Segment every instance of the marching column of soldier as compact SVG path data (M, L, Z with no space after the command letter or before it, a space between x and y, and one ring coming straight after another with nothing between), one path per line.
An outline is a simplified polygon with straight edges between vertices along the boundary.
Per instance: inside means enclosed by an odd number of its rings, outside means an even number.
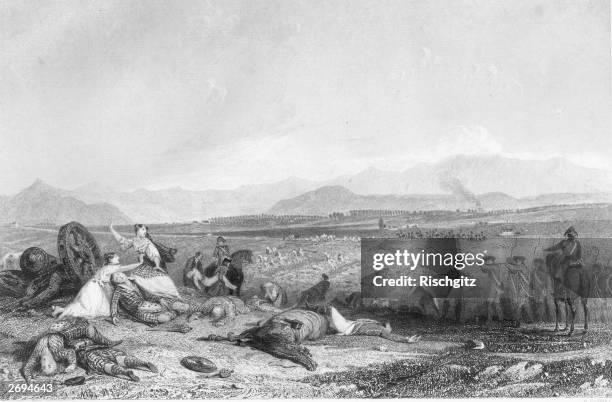
M49 307L50 302L60 296L69 296L72 300L65 306L52 306L52 315L62 321L42 337L57 333L52 350L45 352L51 344L47 340L33 352L27 364L26 381L32 378L35 364L39 364L43 373L54 374L60 360L69 360L68 369L74 369L75 359L86 369L137 381L138 377L130 369L141 368L157 371L156 367L115 348L117 344L106 340L100 344L92 334L100 333L85 320L105 316L115 325L120 325L119 312L123 312L129 319L152 326L167 323L182 315L209 315L216 319L215 325L222 325L238 314L254 309L275 314L244 334L257 345L257 337L274 331L269 325L290 325L297 338L304 335L303 322L297 325L294 315L301 309L318 315L319 326L311 330L320 337L329 331L341 335L363 335L380 336L400 342L416 342L420 336L403 337L391 333L391 326L368 320L347 321L325 299L331 283L324 273L322 281L301 293L296 303L283 310L288 298L280 283L268 282L262 285L260 294L244 302L239 297L243 279L242 262L253 262L251 251L242 249L232 254L225 238L218 236L212 254L212 260L205 266L202 251L187 259L183 272L183 285L194 289L205 301L196 301L180 295L167 270L178 250L154 241L146 225L134 225L134 238L121 236L110 224L110 231L122 250L134 249L138 257L138 264L121 265L118 254L112 251L104 254L103 261L93 238L80 224L73 222L68 231L58 242L60 260L35 247L25 250L19 262L23 272L5 271L0 276L0 289L22 289L24 295L15 302L22 309ZM543 251L560 255L555 261L538 258L533 260L534 271L527 270L524 258L516 257L502 266L489 256L482 269L490 279L487 297L487 325L496 316L503 323L502 299L511 300L511 320L518 327L522 311L541 316L555 305L557 321L559 317L559 301L570 303L584 294L566 287L562 276L571 269L582 270L582 251L576 230L571 226L564 234L565 239ZM295 361L310 369L316 367L308 353L306 359L293 347L289 347ZM501 269L507 269L507 283L500 277ZM91 275L78 278L78 273L89 271ZM292 317L281 318L289 309ZM275 355L278 351L261 349ZM540 307L534 313L532 306ZM371 328L365 332L359 329Z

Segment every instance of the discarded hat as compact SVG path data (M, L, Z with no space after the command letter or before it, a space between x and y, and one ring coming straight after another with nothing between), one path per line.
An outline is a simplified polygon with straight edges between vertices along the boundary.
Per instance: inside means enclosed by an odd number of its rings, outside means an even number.
M64 383L64 385L70 386L74 386L81 385L85 383L85 377L81 376L77 376L65 380Z
M468 340L466 343L465 347L470 349L477 350L481 350L485 348L484 344L482 341L476 340Z

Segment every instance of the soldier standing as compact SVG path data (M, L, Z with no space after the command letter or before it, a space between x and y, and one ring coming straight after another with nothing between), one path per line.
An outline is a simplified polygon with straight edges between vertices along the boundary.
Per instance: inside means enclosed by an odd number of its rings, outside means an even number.
M553 281L550 274L547 270L543 258L535 258L533 261L533 270L531 274L531 279L530 283L531 287L531 293L533 301L533 311L537 319L540 320L546 321L554 318Z
M503 327L503 311L501 305L501 299L503 292L503 269L501 264L495 263L495 257L487 255L483 258L485 263L481 268L488 276L489 281L488 284L488 293L486 301L487 307L487 327L491 327L493 315L496 313L501 324Z
M524 307L531 319L532 319L531 311L529 308L529 274L526 266L524 257L513 257L512 263L508 264L509 280L508 294L512 306L513 322L515 327L520 327L520 322L521 314Z

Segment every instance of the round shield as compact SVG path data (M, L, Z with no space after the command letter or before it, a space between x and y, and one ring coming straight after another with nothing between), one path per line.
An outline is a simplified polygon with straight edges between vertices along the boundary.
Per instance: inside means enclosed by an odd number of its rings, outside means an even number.
M217 370L217 366L210 360L200 356L187 356L181 360L181 364L185 367L191 370L206 373L211 373Z
M103 266L103 261L99 246L89 231L81 224L77 222L70 222L60 228L58 235L58 249L59 257L65 269L66 273L74 283L83 284L93 276L98 267Z
M20 258L20 269L29 277L36 277L50 267L58 264L57 258L49 254L39 247L28 247L22 254Z
M69 378L64 381L64 385L71 386L75 386L84 384L86 379L82 376L77 376L75 377Z

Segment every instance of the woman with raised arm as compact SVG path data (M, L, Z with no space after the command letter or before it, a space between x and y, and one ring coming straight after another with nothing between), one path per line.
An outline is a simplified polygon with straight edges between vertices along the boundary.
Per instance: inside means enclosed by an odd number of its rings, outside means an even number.
M144 292L158 297L175 299L180 298L178 291L174 283L167 273L166 268L166 263L173 262L177 249L167 247L154 241L149 234L147 226L139 224L134 225L135 237L128 239L120 235L113 227L112 222L109 229L123 250L133 248L138 254L140 265L130 274L134 281Z

